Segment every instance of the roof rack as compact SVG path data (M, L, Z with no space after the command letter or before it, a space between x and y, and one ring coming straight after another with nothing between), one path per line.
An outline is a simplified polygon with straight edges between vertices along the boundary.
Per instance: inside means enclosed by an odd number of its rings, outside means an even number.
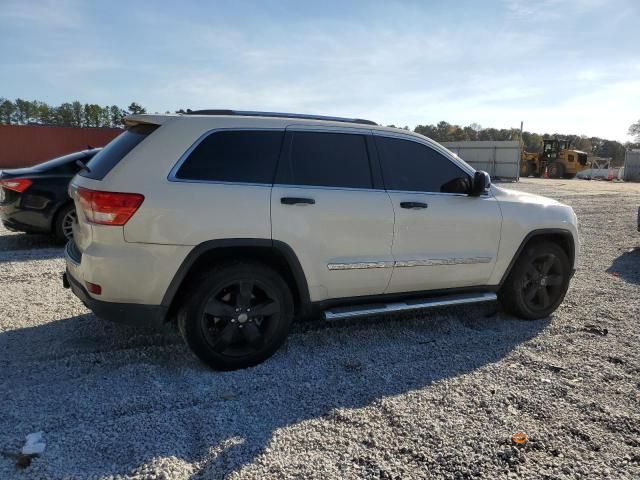
M289 118L317 120L340 122L373 125L378 125L378 124L370 120L355 118L349 118L315 115L274 112L245 111L222 109L206 109L202 110L187 110L186 115L213 115L236 116L253 116L266 117Z

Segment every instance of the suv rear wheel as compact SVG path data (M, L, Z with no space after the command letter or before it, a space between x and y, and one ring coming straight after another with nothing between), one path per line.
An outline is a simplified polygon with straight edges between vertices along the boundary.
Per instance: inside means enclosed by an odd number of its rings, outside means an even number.
M499 293L499 298L504 308L510 313L526 319L536 319L548 317L562 302L568 288L570 277L570 262L564 250L557 244L547 241L542 241L525 247Z
M286 283L276 271L262 264L245 262L224 264L210 271L191 284L191 293L178 316L178 325L185 342L200 359L216 370L232 370L253 366L270 357L286 339L293 319L293 303L291 293Z

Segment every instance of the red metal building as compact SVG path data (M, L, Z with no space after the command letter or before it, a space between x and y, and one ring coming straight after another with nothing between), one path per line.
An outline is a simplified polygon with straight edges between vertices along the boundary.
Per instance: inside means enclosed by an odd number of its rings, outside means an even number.
M0 125L0 168L14 168L31 166L59 156L92 147L102 147L124 131L118 128L85 128L32 125Z

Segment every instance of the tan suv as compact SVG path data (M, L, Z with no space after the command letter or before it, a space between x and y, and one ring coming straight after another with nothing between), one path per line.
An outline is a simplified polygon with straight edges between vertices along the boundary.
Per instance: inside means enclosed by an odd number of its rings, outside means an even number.
M578 251L576 218L571 208L550 199L497 188L485 172L478 172L440 145L420 135L362 120L269 113L209 110L183 115L139 115L126 117L127 130L95 156L69 186L79 214L72 241L67 245L65 284L100 317L137 324L176 322L189 347L204 361L218 369L241 368L259 363L274 353L285 338L294 317L317 311L332 319L500 299L508 311L525 318L546 317L563 301Z

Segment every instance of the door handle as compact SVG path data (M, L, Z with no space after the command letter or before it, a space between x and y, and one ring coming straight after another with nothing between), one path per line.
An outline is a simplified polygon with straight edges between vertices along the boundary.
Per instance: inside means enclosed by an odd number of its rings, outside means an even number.
M428 204L427 203L417 202L401 202L400 204L401 208L410 209L423 209L428 208Z
M281 203L285 205L302 205L311 204L309 205L315 204L315 200L311 198L289 197L282 197L281 199Z

